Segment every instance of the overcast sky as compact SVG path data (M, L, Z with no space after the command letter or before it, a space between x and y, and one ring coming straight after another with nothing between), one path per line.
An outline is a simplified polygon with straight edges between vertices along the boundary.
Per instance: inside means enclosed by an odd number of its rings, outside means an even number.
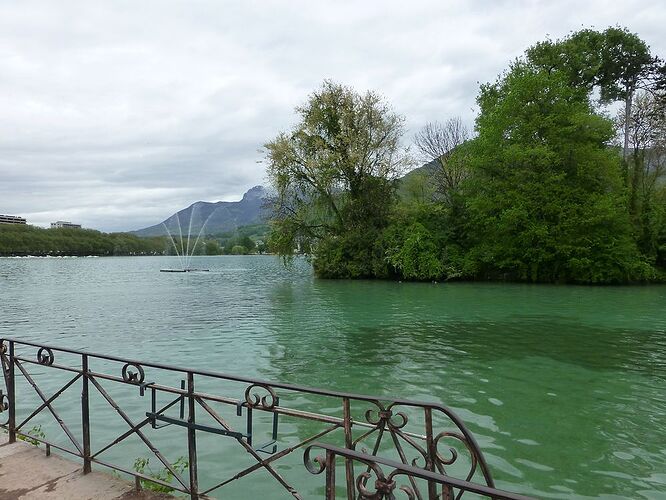
M489 81L533 43L549 35L556 38L582 27L604 28L618 23L631 29L650 44L655 54L666 56L666 1L482 1L414 0L392 1L164 1L5 1L0 2L0 213L21 215L39 226L61 218L106 231L135 229L154 224L196 201L238 200L249 187L265 182L260 146L294 123L293 109L326 78L383 94L407 120L408 140L425 122L459 115L472 124L479 82Z

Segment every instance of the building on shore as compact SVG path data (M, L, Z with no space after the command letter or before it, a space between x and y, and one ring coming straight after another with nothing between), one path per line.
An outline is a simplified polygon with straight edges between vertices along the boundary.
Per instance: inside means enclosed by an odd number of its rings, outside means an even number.
M80 229L82 226L79 224L75 224L68 221L57 221L51 223L51 227L52 229L57 228L75 228Z
M5 224L26 224L26 219L22 217L18 216L6 215L0 215L0 223Z

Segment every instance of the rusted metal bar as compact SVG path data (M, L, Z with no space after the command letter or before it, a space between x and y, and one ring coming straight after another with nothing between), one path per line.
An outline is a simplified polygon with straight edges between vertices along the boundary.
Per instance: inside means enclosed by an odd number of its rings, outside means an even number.
M406 476L452 486L466 492L475 493L482 496L498 500L535 500L531 497L510 492L460 479L444 474L435 473L422 468L409 465L389 459L374 456L345 448L323 443L315 443L306 450L307 455L312 448L320 448L331 454L370 465L375 473L382 473L383 480L390 481L399 476ZM383 474L380 466L384 466L392 470L390 474ZM377 496L371 498L388 498L378 492Z
M188 486L177 471L173 467L171 464L143 433L138 428L134 431L137 435L164 465L174 477L183 487L188 488ZM136 426L133 422L111 397L101 385L96 381L94 377L89 377L90 381L100 393L121 417L131 428L135 428Z
M150 423L151 419L150 418L146 418L115 439L110 443L99 450L92 455L92 458L94 458L115 445L121 442L128 437L134 433L139 429ZM163 407L159 411L160 413L166 411L180 401L180 398L178 398Z
M436 450L434 444L433 433L432 410L429 408L424 408L424 416L426 432L426 451L427 449L425 469L433 472L435 471L435 458ZM437 498L437 484L429 480L428 485L428 494L429 498Z
M89 382L88 378L89 374L88 355L84 354L82 357L82 372L83 378L81 400L83 444L83 456L84 466L83 470L84 474L90 473L92 469L91 466L90 423L89 410Z
M16 430L16 404L15 381L15 369L14 360L15 350L14 341L9 341L9 359L7 387L8 395L7 394L9 405L8 427L9 435L9 443L13 443L16 442L17 433Z
M71 455L81 458L82 456L78 450L71 450L65 447L33 435L22 432L18 430L16 432L17 437L25 438L25 440L35 441L35 442L43 444L47 447L51 447Z
M336 437L347 451L354 451L358 445L369 446L374 457L389 445L399 456L403 468L397 474L406 476L405 483L409 482L410 498L423 498L416 485L416 478L423 479L428 486L428 498L435 498L439 487L444 495L452 493L455 486L458 497L464 490L453 483L437 481L433 476L418 476L405 469L415 450L426 462L422 467L419 459L417 470L445 476L445 467L457 460L455 452L450 459L441 458L436 451L440 439L457 439L456 449L466 448L472 463L465 480L471 481L478 466L488 487L494 486L487 464L474 438L457 415L440 404L363 395L260 380L200 370L191 370L155 363L148 363L68 349L53 348L34 343L10 339L0 339L0 348L4 375L9 394L5 401L11 402L10 418L5 426L14 430L14 440L24 424L47 407L77 448L78 452L54 446L84 459L84 472L89 472L93 462L187 493L192 498L197 498L262 468L274 476L279 483L297 499L300 494L279 474L272 463L338 429L343 432ZM201 432L234 438L257 462L203 492L199 490L198 477L197 438ZM141 439L180 484L175 486L99 460L99 455L134 434ZM143 427L158 420L187 428L189 481L185 482L161 453L142 432ZM372 488L369 478L377 472L376 463L353 456L328 451L319 464L327 470L327 498L335 498L335 460L338 455L345 459L346 499L366 498L365 492ZM91 455L90 442L91 438L89 388L91 382L130 428L99 451ZM149 387L153 403L145 418L135 424L100 384L101 380L139 387L141 396ZM82 376L81 413L83 426L83 448L80 447L54 409L52 403L58 397ZM14 367L18 367L44 402L17 428ZM75 377L47 400L23 365L29 363L73 373ZM278 415L322 424L313 435L278 452ZM292 396L303 394L325 397L342 409L342 417L337 413L330 415L281 406L276 388ZM231 382L247 384L244 399L195 391L195 383L204 377ZM255 411L272 414L272 449L264 460L253 446L254 426L258 428ZM234 406L238 411L237 416L247 419L247 432L238 432L209 405L214 402ZM145 381L146 367L182 374L187 383L179 388L161 384L157 381ZM95 359L124 364L117 374L92 372L90 362ZM81 356L80 365L73 367L54 364L54 351ZM389 477L377 477L380 496L368 498L385 498L395 486ZM36 359L19 357L14 350L18 345L38 348ZM184 405L185 398L188 403L188 413L177 418L164 413L179 402ZM176 399L159 409L154 404L157 391L175 395ZM207 412L220 427L197 422L197 405ZM446 426L439 434L435 430L435 416L447 418ZM368 468L356 477L354 466L355 461ZM407 427L408 422L419 410L424 412L424 422L414 418ZM361 414L356 421L352 418L352 407ZM394 412L395 405L407 408L404 412ZM353 430L361 429L355 439ZM382 438L388 433L391 441ZM49 445L49 441L36 439Z
M250 444L241 439L236 439L254 459L258 461L257 468L263 466L271 475L277 479L280 484L296 498L300 499L301 498L297 491L290 485L268 464L268 460L263 460L259 454L254 450ZM226 429L232 431L231 427L226 422L219 414L201 399L197 399L198 402L209 414L215 420ZM239 473L230 480L222 483L207 490L205 493L206 494L228 483L245 475Z
M330 450L326 450L326 460L325 464L326 470L326 500L335 500L336 493L335 476L335 458L336 456L334 452Z
M140 479L160 485L178 492L187 494L190 491L186 487L175 485L156 478L145 474L139 473L99 459L92 459L92 462L126 474Z
M190 480L189 485L191 499L196 500L198 496L197 451L196 450L196 430L194 426L196 422L195 413L195 399L193 395L194 389L194 374L191 372L187 372L187 389L189 394L188 401L188 423L190 424L188 428L188 445L189 467L189 476Z
M244 377L205 370L193 370L186 368L158 363L145 362L96 353L87 353L91 357L125 364L140 365L173 372L180 372L185 374L189 372L206 377L216 378L256 385L269 386L274 388L297 392L304 392L317 395L351 399L373 403L378 400L377 396L373 396L318 388L292 384L270 382L262 379L256 379L248 377ZM462 422L450 409L438 403L410 400L398 398L387 398L396 404L406 406L414 406L421 407L426 406L451 412L457 422ZM86 354L84 351L68 348L52 346L47 347L53 350L79 355ZM14 341L23 345L41 348L47 346L29 341L22 341L6 338L0 340Z
M394 443L394 445L403 464L408 464L407 457L398 439L399 431L392 429L389 433ZM413 490L413 492L418 500L422 500L422 496L414 478L409 475L409 480Z
M64 386L51 396L48 400L44 402L27 417L17 426L17 430L22 428L33 418L56 399L80 378L81 378L81 374L78 374L72 379Z
M343 405L344 435L345 441L345 447L352 448L353 444L352 425L352 421L350 404L350 400L347 396L342 399ZM345 468L347 491L347 496L348 500L354 500L355 497L353 462L350 460L345 460Z
M80 453L83 455L83 449L76 438L50 403L47 403L47 399L43 393L39 388L33 379L21 364L15 361L15 363L23 375L39 396L45 404L62 429Z

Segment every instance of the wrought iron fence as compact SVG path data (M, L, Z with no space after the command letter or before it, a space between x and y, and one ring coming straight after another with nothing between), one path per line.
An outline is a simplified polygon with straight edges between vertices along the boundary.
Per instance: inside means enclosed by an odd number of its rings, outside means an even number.
M400 489L410 498L460 498L465 492L495 498L521 499L525 497L496 489L489 468L475 439L458 416L447 407L439 404L334 391L141 361L11 339L0 339L0 352L6 392L0 391L0 412L9 414L7 421L1 424L8 432L10 443L22 436L81 458L84 473L90 472L95 463L133 476L138 483L142 479L187 494L192 498L202 498L258 470L266 471L283 490L296 498L303 498L304 493L279 471L279 464L299 450L304 450L304 463L311 473L326 471L326 498L335 498L335 458L340 457L345 479L344 494L349 499L392 498L397 476L407 481ZM252 460L251 464L223 479L218 478L207 485L200 485L197 443L201 432L236 442ZM102 454L118 446L130 436L137 437L162 464L173 480L169 482L102 458ZM127 429L111 441L96 447L91 446L91 398L93 394L107 403L126 425ZM181 427L187 439L188 478L182 475L147 435L168 426ZM27 436L27 425L42 412L50 414L66 437L66 446L39 436ZM80 430L65 421L55 407L56 400L72 387L81 387ZM29 370L30 366L45 370L58 370L70 376L51 395L46 394ZM145 410L139 419L130 415L127 399L114 398L108 388L110 384L136 389L133 398L140 397ZM24 416L17 415L17 405L26 395L17 392L17 380L22 377L38 397L38 405ZM290 422L308 422L298 436L281 432L281 427ZM310 454L314 446L324 449L327 456L311 460ZM315 399L322 410L314 412L302 407ZM366 483L373 473L376 480L376 490L369 491ZM220 395L217 390L222 387L235 392L238 397ZM268 442L257 444L257 438L265 433L270 436ZM366 470L359 475L354 472L360 465ZM388 475L383 473L382 466L392 468ZM212 467L226 458L215 458Z
M378 500L392 500L396 498L394 492L401 491L408 500L421 498L420 491L416 485L417 480L424 482L430 499L458 499L465 493L473 493L479 496L501 500L529 500L530 497L504 491L491 487L459 479L443 474L391 460L328 444L314 443L306 448L304 458L305 467L313 474L320 474L326 471L326 500L334 499L336 495L336 458L340 457L349 462L356 462L366 469L355 478L354 484L359 499ZM318 448L326 453L311 459L311 451ZM405 484L399 485L399 479L402 477ZM374 482L370 481L374 477Z

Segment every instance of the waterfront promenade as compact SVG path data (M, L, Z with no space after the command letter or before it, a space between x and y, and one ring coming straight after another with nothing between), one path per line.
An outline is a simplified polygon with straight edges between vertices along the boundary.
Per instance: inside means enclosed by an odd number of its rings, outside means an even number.
M0 500L22 500L41 499L50 500L81 499L109 500L116 499L130 500L135 499L172 499L170 495L153 493L145 490L137 491L133 483L103 472L96 471L83 475L83 465L54 454L47 457L43 447L37 447L24 442L9 443L6 436L0 436Z

